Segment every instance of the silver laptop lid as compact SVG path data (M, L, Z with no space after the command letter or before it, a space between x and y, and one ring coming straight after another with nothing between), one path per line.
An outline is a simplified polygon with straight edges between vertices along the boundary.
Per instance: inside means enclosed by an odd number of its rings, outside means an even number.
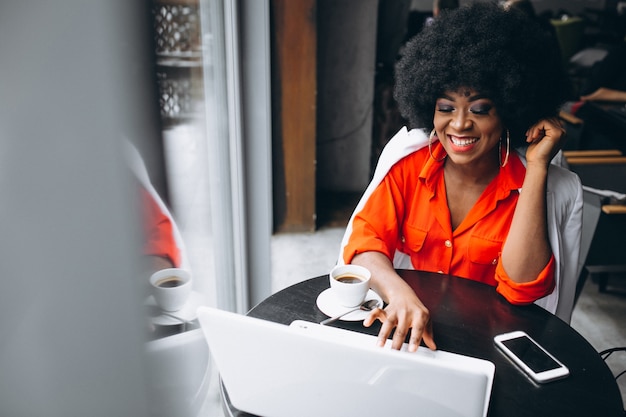
M376 337L332 327L299 321L288 326L202 306L198 311L199 320L232 405L240 410L265 417L320 416L362 416L387 415L412 417L416 415L451 417L485 417L487 412L495 368L492 362L451 353L420 348L415 354L376 346Z

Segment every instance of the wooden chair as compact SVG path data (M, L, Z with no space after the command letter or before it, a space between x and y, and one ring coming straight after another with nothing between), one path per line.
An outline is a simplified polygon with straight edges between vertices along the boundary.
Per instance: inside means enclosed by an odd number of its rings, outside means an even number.
M564 145L564 151L581 149L582 144L583 132L585 125L583 120L565 110L561 110L559 113L559 117L567 133L567 139Z
M617 155L616 150L598 150L596 151L565 151L564 155L569 168L579 176L583 185L603 190L610 190L622 193L626 193L626 156L612 156L610 154ZM599 155L609 155L607 156L597 156ZM586 154L583 156L579 155Z
M571 159L573 164L578 164L578 165L587 163L588 164L593 162L593 159L589 160L590 159L584 160L580 158L616 157L622 156L622 151L615 149L603 149L601 150L569 150L563 151L564 158Z

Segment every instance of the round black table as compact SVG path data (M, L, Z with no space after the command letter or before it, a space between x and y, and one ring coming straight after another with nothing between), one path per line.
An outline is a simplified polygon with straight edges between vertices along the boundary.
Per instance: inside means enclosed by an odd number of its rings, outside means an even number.
M512 306L491 287L474 281L445 275L400 269L399 274L410 284L430 311L433 319L434 335L438 349L488 360L495 364L496 370L488 415L493 417L590 416L624 416L624 410L620 392L611 372L595 349L579 334L562 320L535 305ZM516 330L524 330L565 364L570 369L570 377L541 385L534 383L498 350L493 341L495 335ZM288 325L295 320L318 322L328 317L316 307L316 297L330 285L326 275L298 283L272 295L252 309L247 315ZM361 322L346 322L338 321L334 326L364 333L376 335L380 327L378 322L370 328L364 327ZM250 415L235 409L229 402L227 393L222 385L222 394L226 415L242 417Z

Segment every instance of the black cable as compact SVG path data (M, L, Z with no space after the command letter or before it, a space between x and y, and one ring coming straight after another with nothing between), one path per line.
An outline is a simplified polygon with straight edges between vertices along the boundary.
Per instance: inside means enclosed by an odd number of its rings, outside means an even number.
M613 347L615 348L610 348L599 352L600 356L602 357L605 362L609 356L613 353L619 351L626 351L626 347ZM626 374L626 369L615 376L615 380L616 380L623 375Z
M603 360L605 360L613 353L617 351L626 351L626 347L613 347L615 348L610 348L599 352L599 355L604 357L603 358ZM606 356L602 356L604 355L606 355Z

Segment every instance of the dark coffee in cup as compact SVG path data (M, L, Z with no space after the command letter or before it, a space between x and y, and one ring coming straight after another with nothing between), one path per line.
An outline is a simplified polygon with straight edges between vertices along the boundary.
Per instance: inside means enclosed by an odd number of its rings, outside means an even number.
M170 288L177 287L183 284L183 280L180 278L176 276L169 276L157 281L156 286L163 288Z
M347 283L349 284L351 283L355 284L363 282L363 278L360 277L355 275L348 274L344 274L337 277L335 277L335 280L343 283Z
M330 271L329 276L330 286L338 303L343 306L348 307L358 307L363 301L368 293L371 276L370 272L367 268L357 265L349 264L347 265L337 265Z
M151 287L151 292L157 304L162 310L170 312L177 311L184 307L188 300L192 291L192 277L190 271L182 268L166 268L155 272L151 275L149 280Z

